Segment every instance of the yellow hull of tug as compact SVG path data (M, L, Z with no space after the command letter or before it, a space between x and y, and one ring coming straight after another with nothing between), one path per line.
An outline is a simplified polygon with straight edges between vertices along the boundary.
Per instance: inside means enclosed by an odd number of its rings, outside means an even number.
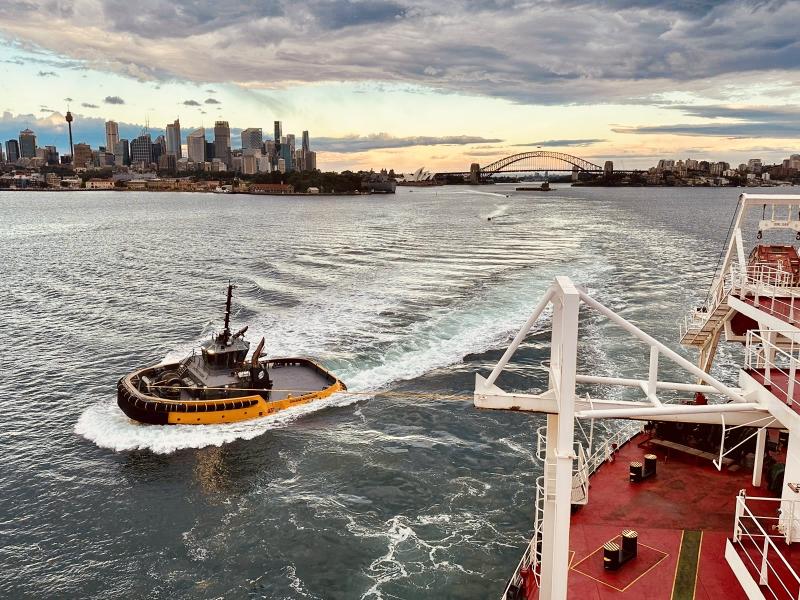
M244 408L199 413L195 412L169 412L167 418L167 424L204 425L237 422L268 416L293 407L324 399L335 393L346 390L342 382L338 382L324 390L294 397L290 396L282 400L266 401L259 395L236 398L237 401L245 401L258 400L257 404ZM213 401L196 403L210 405L218 403Z

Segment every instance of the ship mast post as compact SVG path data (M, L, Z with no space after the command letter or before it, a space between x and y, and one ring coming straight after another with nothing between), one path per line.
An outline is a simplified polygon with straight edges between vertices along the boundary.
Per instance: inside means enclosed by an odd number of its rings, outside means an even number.
M232 302L232 292L235 286L229 282L227 290L227 295L225 312L224 323L224 330L221 336L221 342L226 346L231 336L230 327L230 318Z
M566 600L569 563L569 538L572 499L573 463L576 458L574 447L576 367L577 362L578 319L580 300L579 292L568 278L557 277L555 285L560 290L553 299L552 336L549 389L556 389L557 412L547 414L547 432L544 471L544 507L542 525L542 544L540 598L550 600Z

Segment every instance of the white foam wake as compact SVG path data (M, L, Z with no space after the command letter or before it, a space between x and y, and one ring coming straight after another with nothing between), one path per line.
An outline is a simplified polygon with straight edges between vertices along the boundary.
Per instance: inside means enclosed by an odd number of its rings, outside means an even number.
M387 388L393 383L413 379L433 370L459 363L465 355L504 346L509 337L528 316L532 306L551 279L551 274L539 272L534 280L520 281L493 291L490 297L479 298L459 307L453 307L445 314L429 315L428 320L418 321L402 331L401 335L393 332L394 341L377 355L343 365L335 371L355 394L339 394L330 398L281 412L275 415L245 422L204 426L150 425L139 424L127 418L110 398L92 405L83 412L75 427L75 432L102 447L117 451L147 449L157 453L170 453L180 449L222 445L237 439L252 439L272 429L284 427L304 415L326 408L348 405L371 397L363 393ZM304 349L314 334L295 329L287 337L280 345Z
M244 422L215 425L184 426L168 425L149 425L136 423L124 415L113 400L99 402L84 410L75 426L75 432L99 446L116 451L147 450L161 454L168 454L181 449L223 445L238 439L252 439L271 429L280 428L308 413L335 406L344 406L358 401L362 397L343 394L339 394L324 400L282 411L275 415Z

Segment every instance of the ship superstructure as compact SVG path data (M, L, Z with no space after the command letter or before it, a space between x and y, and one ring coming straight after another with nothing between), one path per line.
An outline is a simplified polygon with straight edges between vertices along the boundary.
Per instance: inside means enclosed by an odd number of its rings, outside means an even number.
M763 240L768 231L800 238L800 196L741 196L723 260L706 304L692 312L681 331L681 342L700 349L697 365L596 300L566 277L557 277L489 376L476 375L474 403L479 408L546 413L548 423L538 430L537 448L544 474L537 480L533 533L520 561L499 597L505 600L530 599L644 598L670 600L732 598L800 598L800 549L800 498L800 330L794 317L799 275L797 250L790 244ZM641 348L641 374L637 378L582 373L577 359L580 311L594 311L630 335L632 346ZM540 394L504 390L500 385L503 372L535 323L550 306L553 312L548 389ZM729 385L708 373L722 335L744 348L736 386ZM745 227L750 209L759 210L754 250L745 253ZM663 379L665 360L679 376ZM628 393L608 398L609 388L628 389ZM628 400L633 389L640 399Z

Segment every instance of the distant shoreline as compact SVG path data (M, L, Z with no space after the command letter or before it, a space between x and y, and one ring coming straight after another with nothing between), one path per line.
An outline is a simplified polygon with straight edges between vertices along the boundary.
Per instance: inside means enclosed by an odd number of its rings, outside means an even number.
M329 197L334 196L355 196L392 195L378 192L317 192L313 193L303 192L279 193L257 192L215 192L211 190L132 190L121 188L98 189L78 188L0 188L0 192L50 192L57 193L70 192L93 193L99 192L132 193L138 192L145 193L165 193L188 194L196 193L211 194L221 196L241 195L256 196L308 196L310 197L321 196Z

